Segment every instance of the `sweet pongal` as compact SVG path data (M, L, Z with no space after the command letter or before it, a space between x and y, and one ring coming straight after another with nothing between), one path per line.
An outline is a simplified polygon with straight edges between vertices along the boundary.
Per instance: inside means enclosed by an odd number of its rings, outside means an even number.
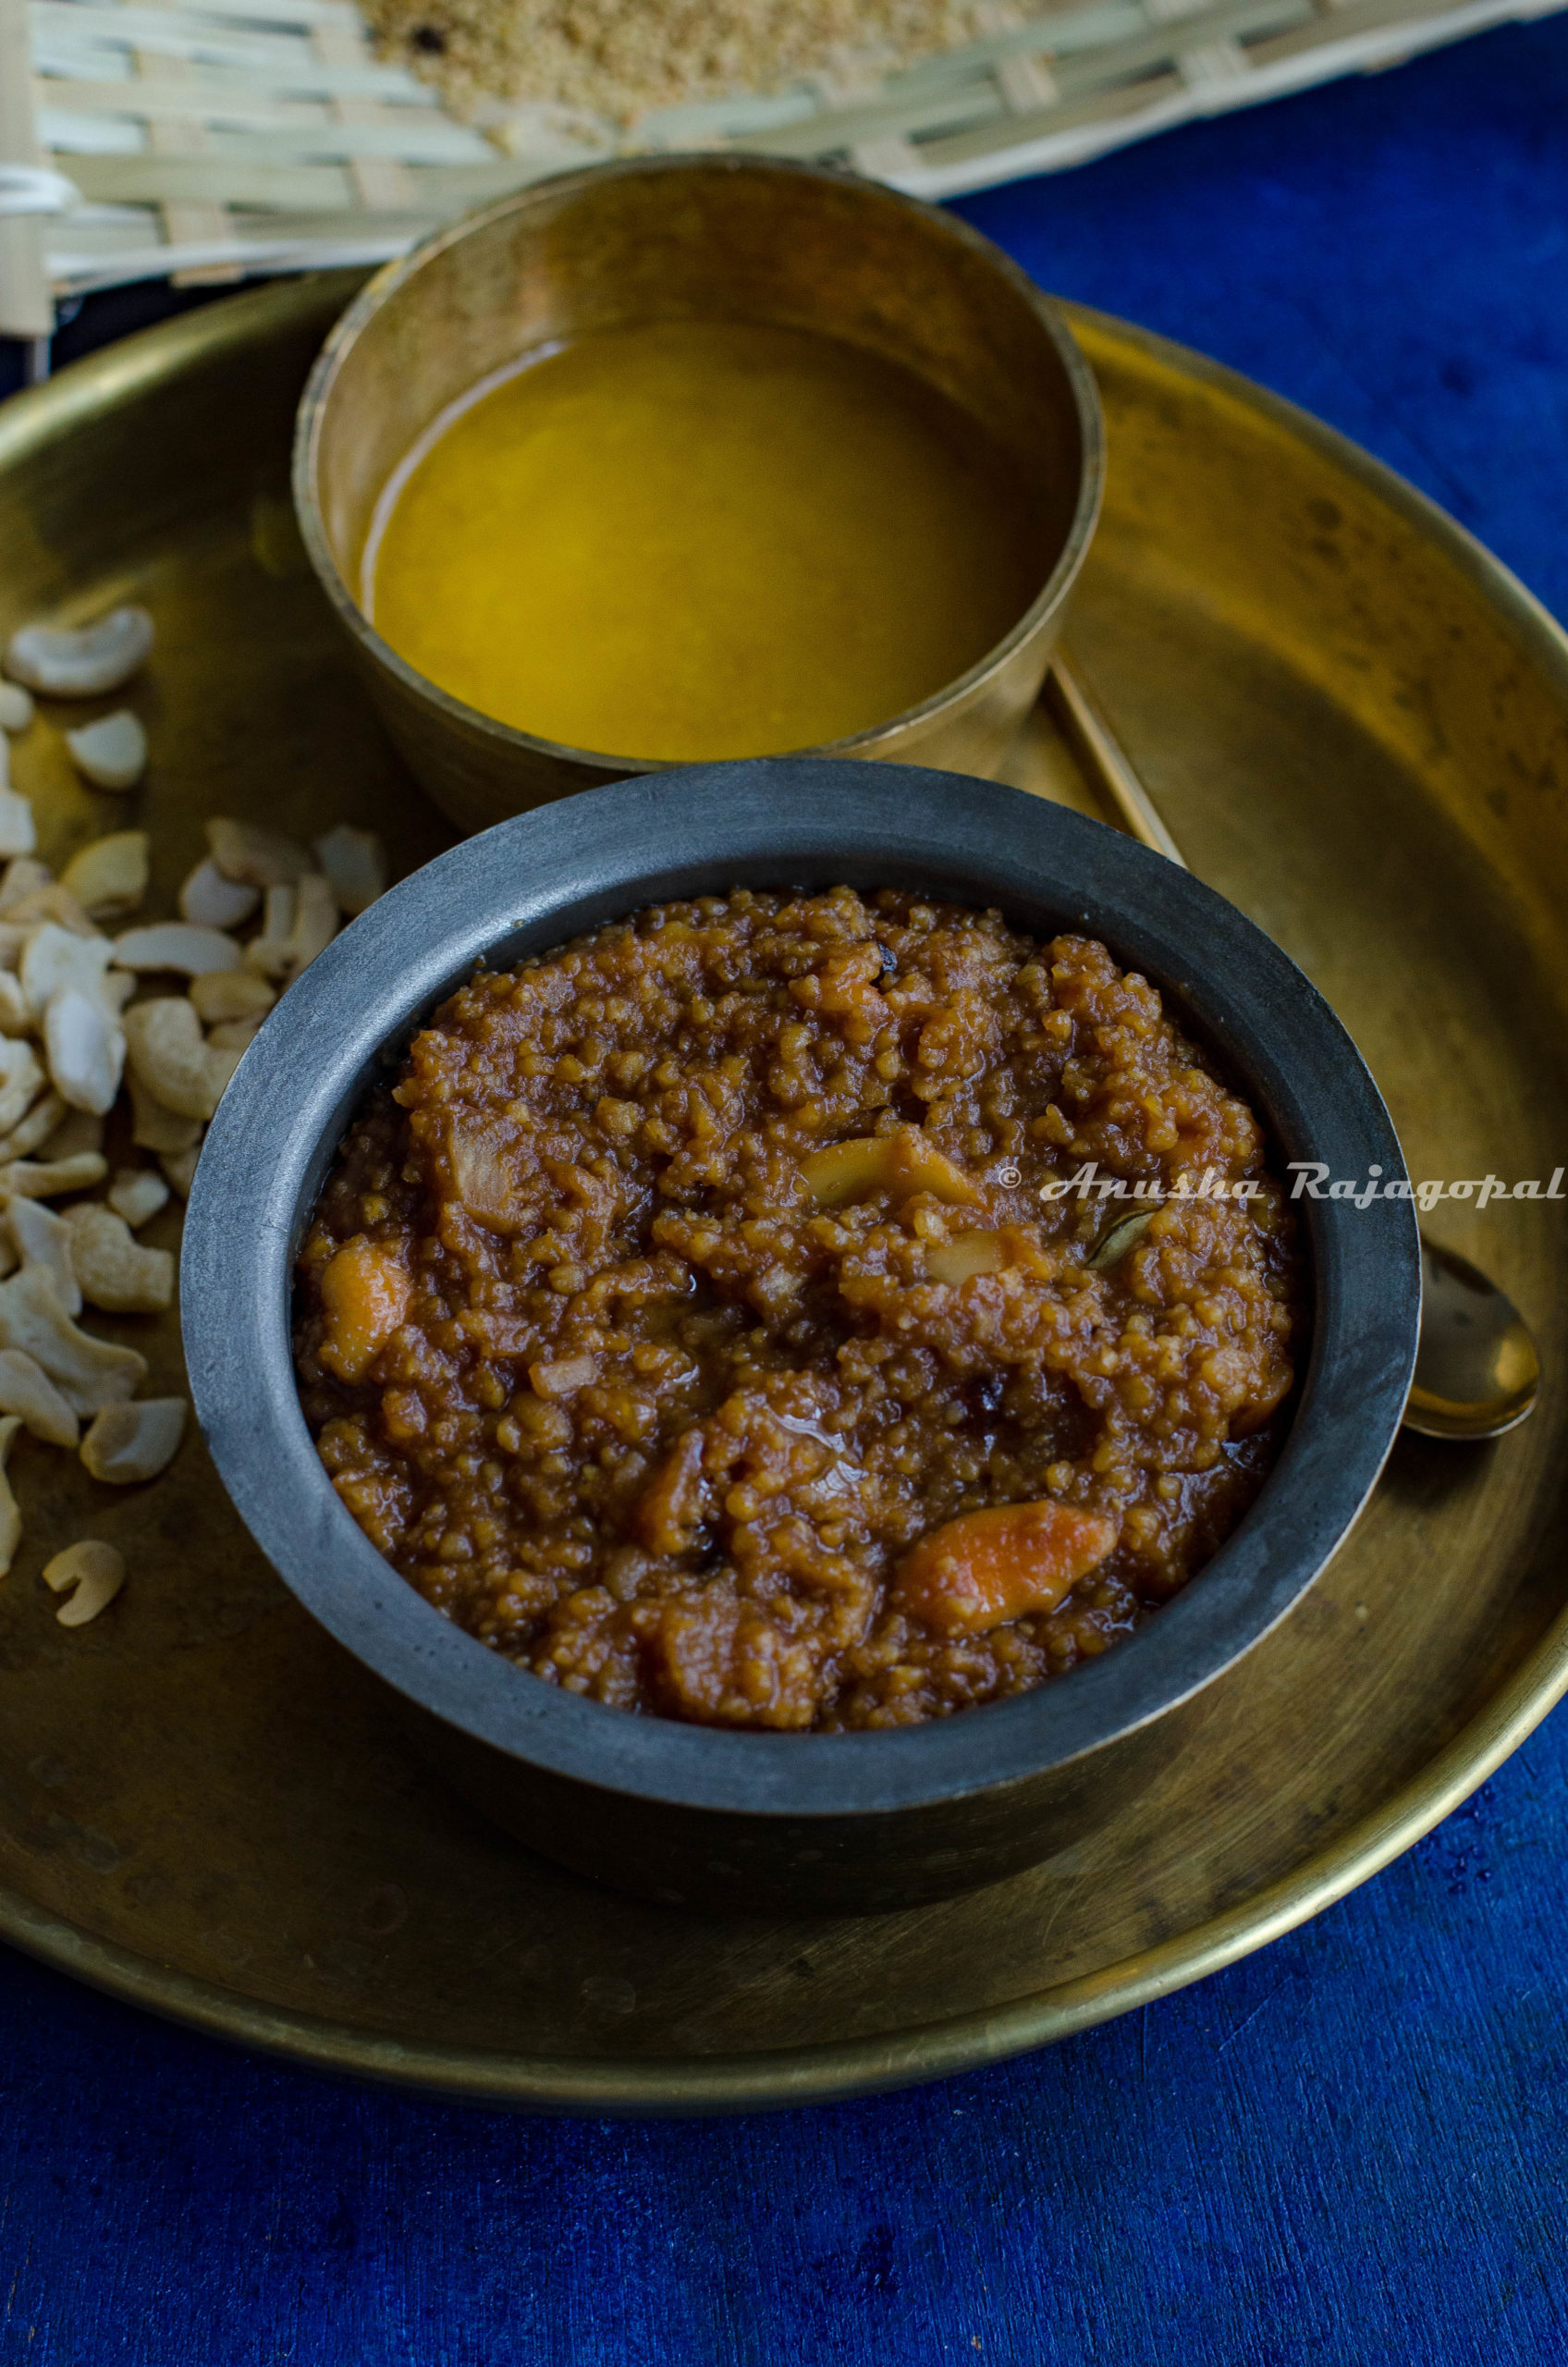
M650 910L459 990L416 1039L398 1082L364 1108L325 1186L300 1261L295 1352L305 1410L341 1498L375 1545L431 1603L533 1676L629 1710L739 1728L845 1730L917 1723L1040 1685L1128 1636L1198 1571L1249 1507L1278 1450L1302 1336L1299 1251L1256 1116L1212 1074L1148 986L1086 937L1035 945L988 912L844 889L818 894L738 892Z

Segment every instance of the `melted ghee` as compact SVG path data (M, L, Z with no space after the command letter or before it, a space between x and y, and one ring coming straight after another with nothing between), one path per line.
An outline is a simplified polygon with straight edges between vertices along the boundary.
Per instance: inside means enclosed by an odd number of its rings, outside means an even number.
M544 738L619 756L700 761L804 748L886 721L937 692L978 660L1022 615L1044 573L1030 504L975 423L910 374L857 349L794 329L693 321L600 331L472 391L428 431L385 492L366 555L364 605L378 631L417 671L484 713Z

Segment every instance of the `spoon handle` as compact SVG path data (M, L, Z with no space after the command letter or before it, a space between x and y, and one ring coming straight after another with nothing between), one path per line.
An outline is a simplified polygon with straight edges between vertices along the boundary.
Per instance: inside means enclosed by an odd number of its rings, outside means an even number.
M1058 647L1046 685L1046 700L1070 744L1111 801L1131 836L1182 868L1189 867L1107 722L1070 660Z

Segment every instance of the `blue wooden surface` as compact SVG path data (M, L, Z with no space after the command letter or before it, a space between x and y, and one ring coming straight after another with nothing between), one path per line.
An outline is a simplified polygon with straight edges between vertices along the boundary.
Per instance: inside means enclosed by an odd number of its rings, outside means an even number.
M1428 1842L1316 1923L1203 1986L1045 2054L904 2096L728 2124L573 2125L450 2110L318 2080L162 2028L0 1950L0 2361L6 2367L553 2367L989 2361L1014 2367L1502 2366L1568 2359L1562 2250L1568 2225L1568 1945L1563 1919L1565 1711ZM1496 34L1400 71L1178 133L1081 172L968 200L963 208L1051 286L1202 346L1312 407L1409 474L1481 534L1561 614L1568 604L1568 17Z

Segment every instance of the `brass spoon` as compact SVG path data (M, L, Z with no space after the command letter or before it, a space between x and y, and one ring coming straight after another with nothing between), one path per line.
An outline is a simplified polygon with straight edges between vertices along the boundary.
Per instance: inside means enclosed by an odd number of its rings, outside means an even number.
M1536 1403L1540 1382L1540 1361L1533 1334L1508 1297L1472 1263L1433 1244L1422 1235L1423 1301L1415 1376L1403 1418L1403 1427L1423 1435L1449 1440L1481 1441L1500 1436L1526 1418ZM1048 705L1073 751L1104 791L1129 834L1185 869L1184 859L1116 738L1067 659L1058 651L1045 687Z

